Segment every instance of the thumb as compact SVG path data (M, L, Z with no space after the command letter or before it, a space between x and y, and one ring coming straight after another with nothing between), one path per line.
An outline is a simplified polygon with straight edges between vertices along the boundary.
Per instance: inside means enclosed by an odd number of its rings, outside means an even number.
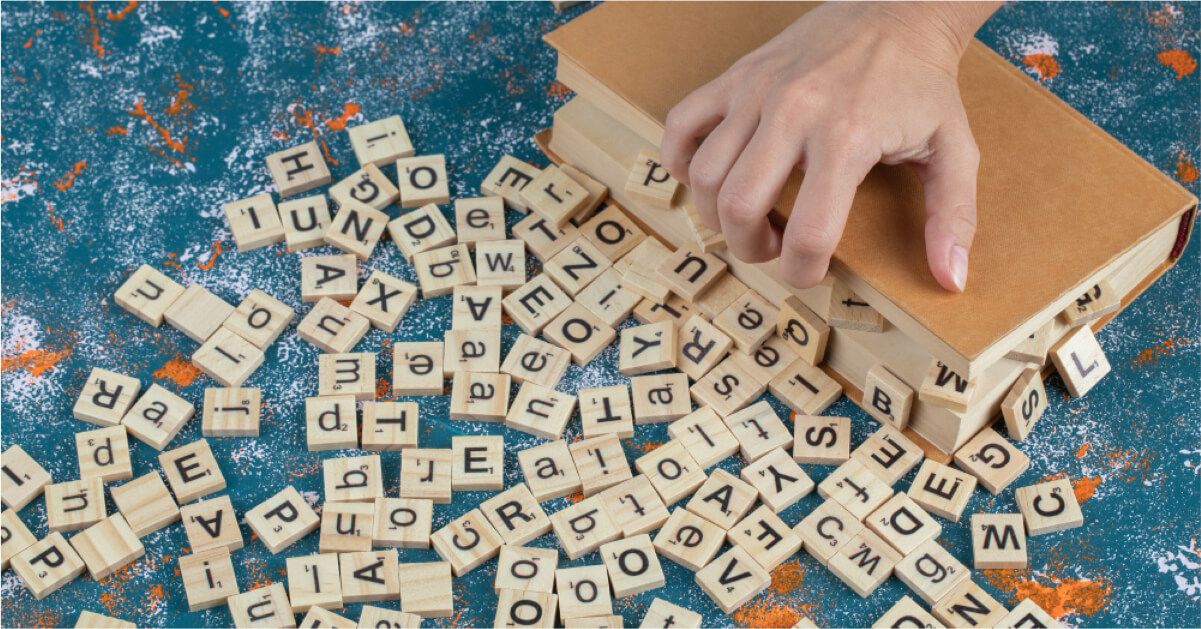
M925 236L928 265L936 281L948 291L963 292L966 286L968 271L968 256L976 230L977 206L977 175L979 163L979 153L966 120L952 127L939 129L931 139L931 153L926 162L918 166L917 172L923 184L927 218Z

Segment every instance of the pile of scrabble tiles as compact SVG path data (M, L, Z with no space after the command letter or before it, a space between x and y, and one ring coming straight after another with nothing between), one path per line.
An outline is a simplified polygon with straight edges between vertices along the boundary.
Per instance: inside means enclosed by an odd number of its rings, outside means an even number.
M86 572L99 580L144 555L141 538L181 520L192 552L177 559L190 610L226 605L236 626L302 626L419 626L422 618L453 614L452 580L496 559L497 626L620 627L612 601L665 586L662 559L692 569L697 584L728 614L769 587L772 570L803 549L864 598L895 574L931 611L906 595L879 620L879 626L1054 626L1056 622L1029 599L1008 610L972 581L969 568L940 545L941 519L958 523L977 484L995 495L1026 470L1030 460L995 430L986 429L954 455L954 466L937 463L889 422L853 449L849 418L822 415L843 389L819 367L827 329L796 304L777 308L732 278L722 261L705 250L718 240L698 229L698 244L673 251L639 228L590 176L565 164L540 169L506 154L484 180L480 197L454 200L454 228L437 205L450 202L443 155L416 156L401 118L393 116L348 130L361 169L327 190L338 207L331 220L326 195L296 196L332 181L320 148L314 141L266 158L282 201L262 193L224 207L240 252L284 242L288 252L329 244L345 253L303 257L299 293L311 307L295 326L296 335L322 349L317 368L317 395L306 400L305 423L309 450L400 451L399 496L384 496L380 454L324 459L320 514L290 485L241 515L221 492L227 485L207 438L258 437L263 392L241 385L264 363L264 349L287 331L297 313L275 297L254 289L235 308L196 283L185 287L150 266L141 266L116 290L115 302L153 327L166 322L198 343L191 361L219 385L205 390L200 441L172 444L195 405L159 386L96 367L74 406L74 417L100 427L76 433L81 480L57 482L16 444L3 453L3 558L39 600ZM442 342L394 342L391 387L396 396L442 396L449 385L451 420L497 423L547 440L516 455L526 482L504 487L504 436L458 436L449 450L421 447L418 402L376 400L376 356L353 349L372 326L391 333L418 297L453 299L453 321ZM1025 568L1028 537L1080 526L1084 520L1069 483L1062 478L1019 488L1013 512L971 515L974 568ZM320 553L286 558L287 582L241 592L234 561L243 544L240 520L276 555L316 531ZM570 363L586 364L615 340L627 384L565 392L555 389ZM678 186L652 158L632 165L628 193L647 202L670 203ZM360 273L386 231L418 275L418 286L378 270ZM698 627L701 615L657 597L642 620L643 627ZM432 530L433 511L462 489L497 492L439 530ZM621 444L641 424L668 422L671 439L630 462ZM161 452L159 470L132 479L129 435ZM50 534L37 540L16 514L44 493ZM826 500L798 522L786 522L777 514L815 490ZM434 547L442 562L400 563L398 549ZM336 614L346 603L399 601L400 611L366 604L357 622ZM505 315L523 331L502 359L501 330ZM85 611L80 626L135 626ZM782 419L761 396L769 391L796 412ZM563 436L578 410L583 438L570 443ZM744 461L738 476L713 466L734 455ZM546 514L543 501L575 495L567 508ZM571 560L593 556L592 566L558 568L560 552ZM552 532L558 549L523 546ZM1030 388L1030 401L1046 405L1040 377ZM527 278L526 252L541 260L541 272ZM832 467L817 485L803 466ZM507 234L505 208L526 214ZM921 464L907 492L893 486ZM395 185L379 168L395 163ZM406 211L393 219L383 212L397 204ZM106 513L106 486L118 513ZM632 314L641 324L616 330Z

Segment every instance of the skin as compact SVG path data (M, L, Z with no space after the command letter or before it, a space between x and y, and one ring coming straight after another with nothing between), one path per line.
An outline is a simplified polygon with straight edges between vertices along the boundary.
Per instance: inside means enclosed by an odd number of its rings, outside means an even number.
M731 253L749 263L779 258L781 277L799 287L812 287L824 278L843 230L857 186L875 164L911 164L922 182L927 215L925 243L929 267L935 280L948 291L962 292L966 286L969 254L976 227L976 183L979 155L961 100L956 78L961 57L974 34L1000 3L827 3L811 11L761 47L742 58L719 77L690 94L669 113L661 146L661 162L674 177L691 187L697 209L710 228L722 230ZM807 173L785 229L774 227L767 218L790 172L798 166Z

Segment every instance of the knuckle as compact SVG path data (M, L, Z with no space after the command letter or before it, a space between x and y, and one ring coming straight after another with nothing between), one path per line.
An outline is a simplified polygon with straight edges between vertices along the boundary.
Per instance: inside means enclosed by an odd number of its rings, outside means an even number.
M711 160L703 156L696 156L688 167L688 174L692 187L704 193L712 194L717 192L724 174Z
M720 191L717 202L719 213L726 221L738 225L744 225L754 221L757 217L757 211L752 201L739 189L726 184Z
M783 245L784 249L794 256L808 260L820 260L827 259L832 255L837 244L837 236L829 229L824 227L811 225L805 225L789 231L785 234Z

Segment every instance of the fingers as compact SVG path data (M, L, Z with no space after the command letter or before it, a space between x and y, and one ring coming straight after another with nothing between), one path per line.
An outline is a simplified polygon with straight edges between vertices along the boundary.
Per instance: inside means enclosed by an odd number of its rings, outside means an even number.
M857 188L876 161L865 156L841 156L836 153L825 152L808 161L805 176L783 235L780 257L781 277L793 285L802 288L814 287L826 276L831 258L842 235L850 208Z
M966 286L968 271L968 256L976 229L977 176L979 163L979 153L966 120L951 127L938 130L931 140L931 156L917 170L923 184L927 214L925 233L928 264L936 281L947 290L962 293Z
M709 134L693 157L689 166L689 178L695 207L707 226L716 230L721 228L717 208L717 197L727 175L753 135L758 121L758 112L746 107L727 117Z
M788 177L800 159L802 148L796 134L782 132L777 125L761 121L753 137L727 176L718 195L717 208L728 249L742 261L761 262L773 259L780 254L781 232L771 226L767 218Z
M712 82L691 93L676 105L668 114L660 147L660 161L670 174L685 185L689 184L689 166L703 139L715 129L725 116L728 100L722 96L721 89Z

